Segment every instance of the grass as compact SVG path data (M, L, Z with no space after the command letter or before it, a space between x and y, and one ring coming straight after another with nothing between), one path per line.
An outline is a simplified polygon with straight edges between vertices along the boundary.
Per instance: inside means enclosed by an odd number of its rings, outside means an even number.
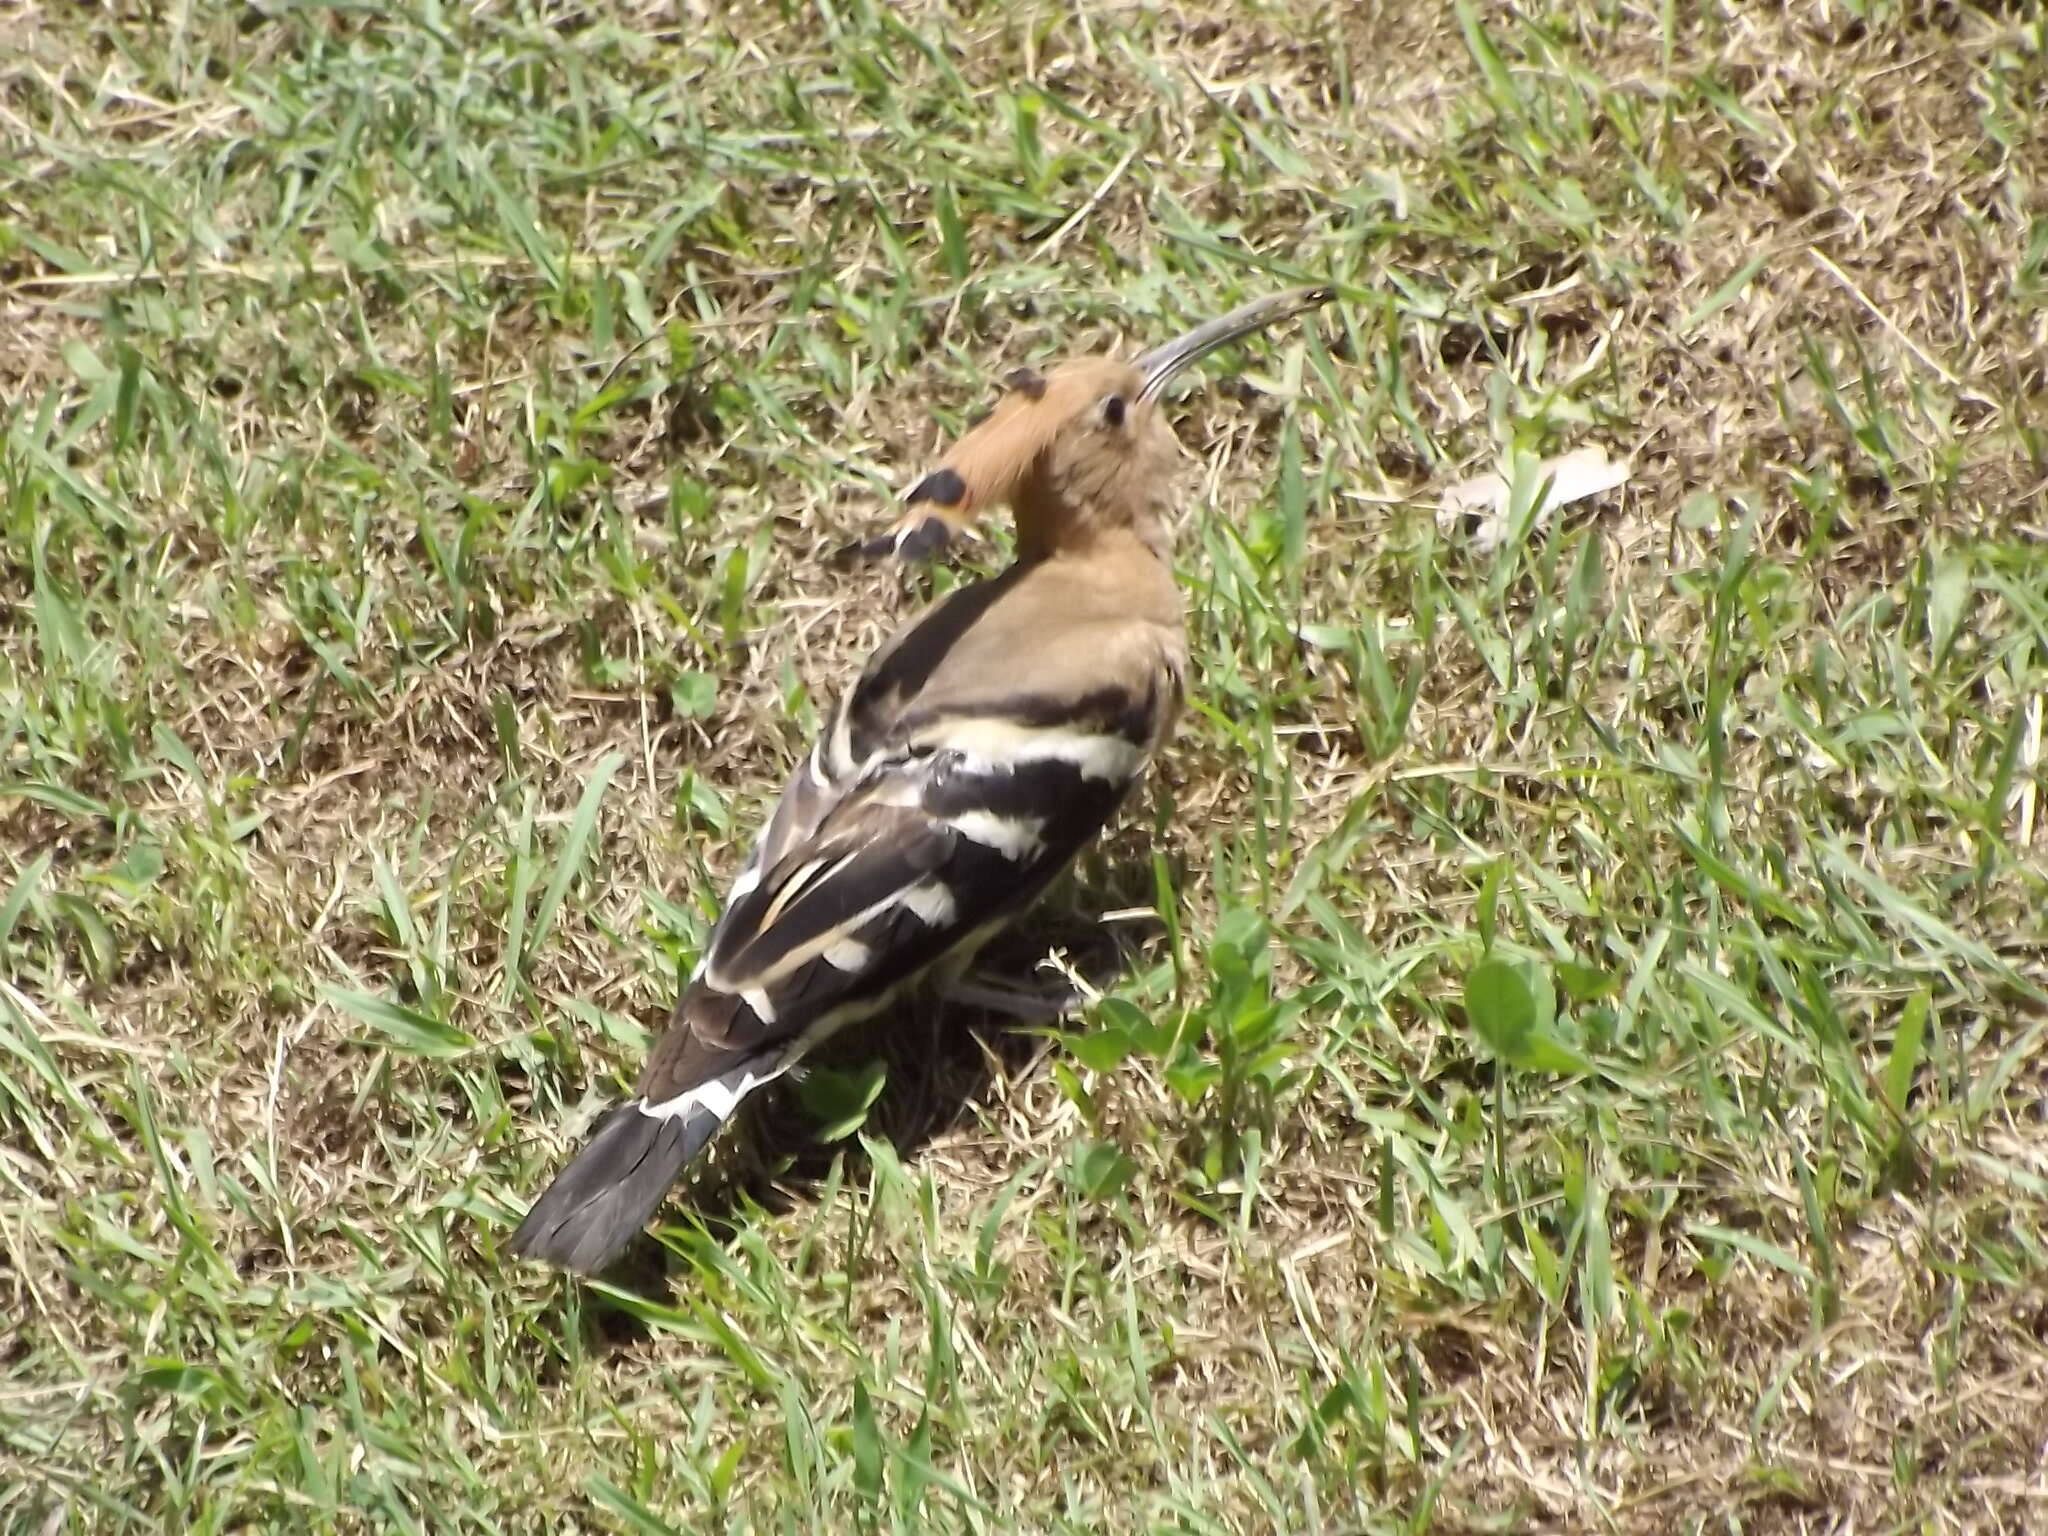
M35 8L0 70L0 1360L0 1521L17 1530L520 1529L1994 1531L2048 1520L2047 824L2041 748L2048 669L2048 214L2040 173L2048 42L2036 8L1939 4L1309 6L509 4L464 8ZM957 1017L859 1041L763 1112L617 1283L578 1287L503 1258L509 1228L656 1027L761 811L859 654L957 572L836 574L824 557L864 529L1018 360L1160 336L1256 292L1329 276L1346 296L1311 327L1212 362L1180 397L1198 700L1152 798L1050 904L1039 949L1121 936L1102 999L1055 1041ZM1482 557L1430 510L1452 478L1591 443L1632 460L1630 484Z

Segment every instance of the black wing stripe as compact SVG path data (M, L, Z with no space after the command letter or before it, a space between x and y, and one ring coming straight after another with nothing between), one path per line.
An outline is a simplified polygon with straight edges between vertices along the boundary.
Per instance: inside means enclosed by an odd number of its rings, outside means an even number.
M1159 690L1155 681L1141 692L1122 686L1111 686L1078 695L1038 692L1022 692L977 699L972 710L976 716L999 718L1025 728L1043 730L1109 732L1139 743L1149 742L1159 716ZM901 734L912 739L928 734L942 735L948 715L960 714L958 706L936 706L907 710L900 723Z
M879 994L936 958L952 937L949 929L934 930L905 907L896 906L875 913L844 935L841 941L864 951L864 964L853 970L834 964L829 950L778 977L772 985L771 999L793 1016L812 1017L857 994Z
M1130 780L1090 778L1074 763L1056 759L1022 763L1006 768L978 769L958 757L936 770L922 800L925 810L943 821L978 811L1007 821L1037 821L1048 841L1060 841L1059 832L1070 828L1077 832L1098 825L1116 808Z
M952 912L945 923L931 924L906 902L870 914L842 937L867 949L868 964L856 973L838 968L823 953L776 977L769 987L769 1000L784 1017L812 1017L857 996L880 996L933 964L976 928L1013 914L1035 897L1046 881L1073 856L1077 841L1022 866L985 846L962 839L942 871L936 872L929 883L950 893Z
M896 901L905 888L919 883L943 864L958 834L912 814L881 818L872 838L851 848L826 867L808 874L808 883L768 920L743 928L736 924L716 947L709 977L715 985L736 989L757 984L756 978L769 978L787 962L867 913ZM772 900L761 907L764 915L775 907Z

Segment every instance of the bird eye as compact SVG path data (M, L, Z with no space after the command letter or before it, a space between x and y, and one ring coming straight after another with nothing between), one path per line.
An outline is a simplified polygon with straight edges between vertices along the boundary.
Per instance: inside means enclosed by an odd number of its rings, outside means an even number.
M1119 394L1112 394L1103 401L1102 414L1104 422L1110 429L1120 429L1124 424L1126 412L1126 400Z

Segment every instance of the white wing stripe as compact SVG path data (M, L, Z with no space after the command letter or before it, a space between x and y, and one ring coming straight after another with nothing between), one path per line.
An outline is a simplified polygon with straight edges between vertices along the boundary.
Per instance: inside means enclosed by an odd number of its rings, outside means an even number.
M842 938L825 947L821 957L830 965L843 972L854 973L864 971L873 961L873 952L868 944L849 938Z
M1045 823L1042 818L1010 818L983 811L966 811L944 819L945 823L970 840L992 848L1016 863L1028 859L1043 847L1042 833Z
M817 958L823 957L837 968L851 970L864 968L871 956L863 960L860 966L844 965L841 960L851 958L851 947L857 947L865 951L867 946L846 936L858 930L900 901L902 893L899 889L852 915L812 941L789 950L759 974L764 986L773 985ZM741 994L766 1022L772 1021L769 1015L762 1014L754 990ZM841 959L832 958L833 949L840 949Z
M1001 770L1038 762L1066 762L1077 768L1085 780L1114 780L1129 777L1140 767L1146 754L1144 747L1119 734L1076 730L1060 727L1034 727L997 717L950 717L926 736L931 746L958 751L975 771Z
M730 907L750 894L757 888L761 877L761 871L755 859L751 859L735 879L726 897L726 905Z
M939 880L926 880L905 889L901 894L900 902L929 928L940 928L951 922L956 914L957 905L949 887Z
M781 1075L793 1061L793 1056L787 1058L765 1071L746 1071L735 1079L713 1079L670 1099L658 1103L638 1102L636 1106L640 1113L656 1119L686 1118L698 1109L708 1110L722 1122L730 1119L740 1100L753 1090Z

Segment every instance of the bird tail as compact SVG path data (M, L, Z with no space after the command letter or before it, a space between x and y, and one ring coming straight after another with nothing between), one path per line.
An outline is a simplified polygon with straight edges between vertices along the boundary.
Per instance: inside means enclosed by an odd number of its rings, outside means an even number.
M665 1103L651 1104L638 1097L616 1107L600 1121L586 1143L529 1210L509 1244L513 1253L579 1273L591 1274L605 1269L646 1225L677 1178L731 1116L744 1095L776 1074L759 1059L750 1059Z

